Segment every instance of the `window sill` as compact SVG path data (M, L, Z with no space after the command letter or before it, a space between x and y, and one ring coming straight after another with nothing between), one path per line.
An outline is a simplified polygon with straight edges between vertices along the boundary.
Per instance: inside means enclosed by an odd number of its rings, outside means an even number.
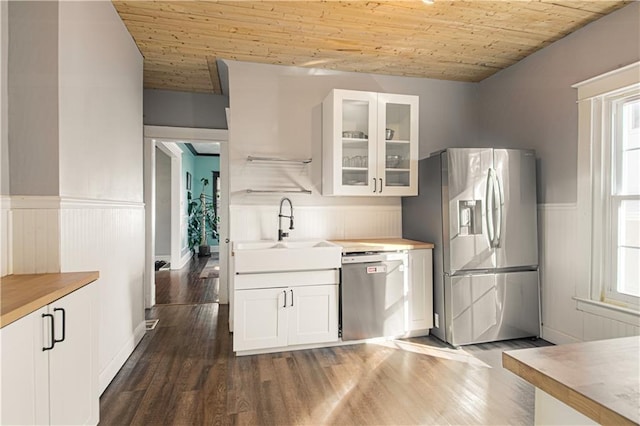
M640 327L640 312L635 310L603 302L576 297L572 297L576 302L576 309L580 311L614 320L638 327Z

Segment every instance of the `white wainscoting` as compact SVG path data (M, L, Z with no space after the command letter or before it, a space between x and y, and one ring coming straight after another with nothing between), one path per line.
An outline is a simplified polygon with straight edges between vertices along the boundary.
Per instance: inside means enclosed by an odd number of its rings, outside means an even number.
M13 273L18 274L60 272L60 242L59 238L60 232L59 197L41 196L22 196L18 197L11 197L11 216L12 240L11 245L12 267Z
M538 206L539 239L540 247L540 274L542 298L542 337L553 343L560 344L620 337L640 334L640 328L608 317L581 311L577 309L576 295L588 293L589 282L580 282L582 273L591 266L580 260L580 239L578 233L578 212L576 204L544 204Z
M100 274L99 284L100 306L99 348L100 394L104 391L144 335L144 292L143 287L145 248L145 224L144 207L142 203L112 202L89 200L74 200L68 203L63 200L60 212L60 247L61 271L66 272L84 270L98 270Z
M589 341L640 335L640 327L605 317L585 312L583 312L584 324L584 341Z
M9 196L0 196L0 276L9 275L13 273L12 246L12 223L11 200Z
M563 343L570 341L582 340L582 320L581 313L575 309L575 302L576 270L579 260L576 254L577 233L576 204L545 204L538 206L539 247L540 251L540 275L542 298L542 305L543 338L556 343ZM564 337L565 341L557 342Z
M71 272L86 270L97 270L101 274L98 282L100 306L99 337L99 349L100 393L105 389L144 335L144 308L143 285L145 249L145 220L143 203L55 197L11 197L10 203L3 200L2 226L10 226L9 238L3 231L2 244L6 244L12 249L2 252L3 262L8 262L7 269L17 273Z
M357 206L304 206L294 207L294 230L288 231L289 222L287 218L282 218L282 229L290 233L289 239L332 239L401 237L402 233L401 224L401 206L373 206L359 205ZM269 239L273 240L277 239L278 221L278 205L231 205L230 210L230 236L233 241L239 241Z

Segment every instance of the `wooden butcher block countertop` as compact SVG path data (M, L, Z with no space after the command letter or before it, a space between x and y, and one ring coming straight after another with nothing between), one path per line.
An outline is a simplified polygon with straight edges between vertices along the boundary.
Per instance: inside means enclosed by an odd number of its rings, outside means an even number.
M434 249L434 243L417 241L399 238L379 238L377 239L360 239L338 240L331 240L330 242L343 246L343 253L363 252L372 251L394 251L420 249Z
M98 279L100 274L96 271L88 272L58 273L11 275L0 278L0 328L5 326L45 306Z
M631 425L640 423L640 336L509 351L503 352L502 361L504 367L523 378L538 388L593 420L604 425Z

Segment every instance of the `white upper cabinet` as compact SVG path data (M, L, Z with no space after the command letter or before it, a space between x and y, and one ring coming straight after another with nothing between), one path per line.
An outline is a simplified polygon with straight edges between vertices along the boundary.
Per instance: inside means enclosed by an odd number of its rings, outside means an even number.
M323 103L323 195L402 196L417 195L418 127L418 110L419 98L415 96L333 89Z

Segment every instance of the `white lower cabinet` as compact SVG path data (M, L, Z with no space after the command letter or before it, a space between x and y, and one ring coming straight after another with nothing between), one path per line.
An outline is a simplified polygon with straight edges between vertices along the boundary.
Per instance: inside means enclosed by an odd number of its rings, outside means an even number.
M0 329L1 361L1 399L0 423L16 425L52 424L57 425L94 425L98 423L99 417L97 314L97 288L95 283L83 287L56 301Z
M309 344L338 341L338 284L323 285L296 286L239 290L235 291L234 332L234 348L236 352L284 347L294 345Z
M234 335L234 350L239 351L286 346L288 338L287 327L287 319L288 311L284 304L285 288L268 288L264 289L241 290L235 292Z
M414 335L419 331L423 330L427 331L433 327L433 282L432 249L417 249L408 251L409 271L408 306L409 312L409 316L408 332Z
M0 423L4 425L40 425L49 423L49 401L48 354L42 350L43 346L45 329L42 316L48 312L48 308L44 307L0 329L1 361L1 382Z
M338 285L326 285L321 286L296 287L290 290L292 296L290 309L288 313L288 327L289 333L288 344L307 344L338 341Z

